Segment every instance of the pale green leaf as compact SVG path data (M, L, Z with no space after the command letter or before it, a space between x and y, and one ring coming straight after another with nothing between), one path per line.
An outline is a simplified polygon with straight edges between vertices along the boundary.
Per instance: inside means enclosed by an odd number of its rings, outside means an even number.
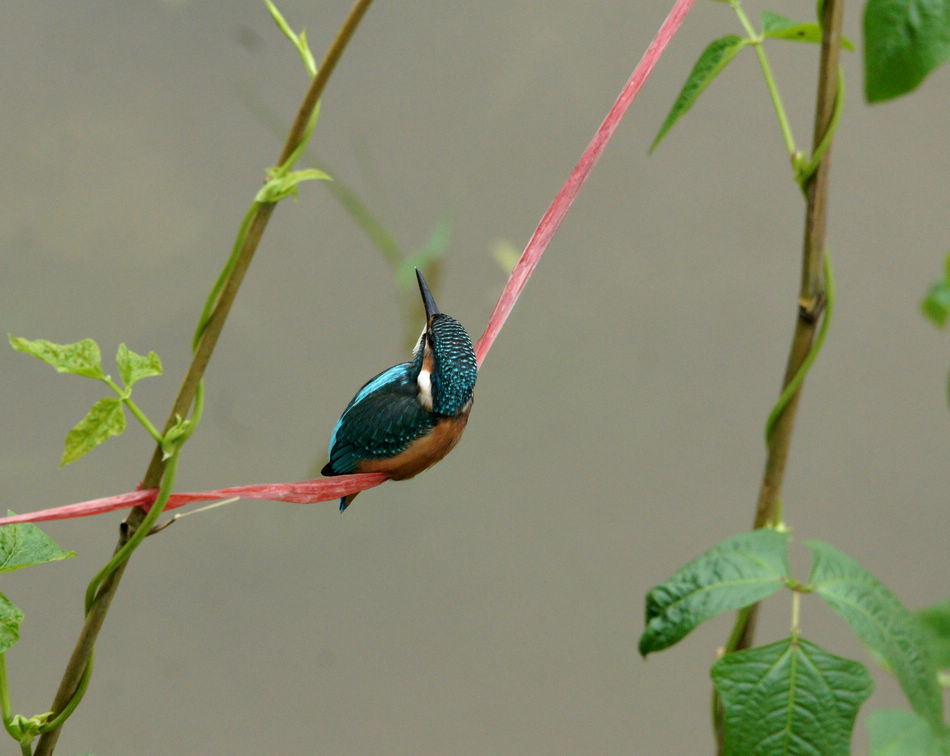
M125 417L120 399L113 397L107 397L96 402L86 415L67 435L63 454L60 464L65 465L74 462L111 437L122 433L125 428Z
M57 344L43 339L31 340L12 336L8 337L14 349L30 354L52 366L59 372L100 379L104 377L101 362L101 354L98 346L94 340L87 339L71 344Z
M909 710L877 710L867 718L866 725L870 735L869 756L950 756L950 743L945 729L934 729L924 719Z
M702 622L725 611L739 609L754 603L780 589L790 574L787 550L788 534L770 529L762 529L728 538L679 570L667 581L651 590L646 597L646 626L638 644L641 655L664 649L678 642Z
M769 645L727 654L712 666L711 675L723 702L725 731L724 756L791 756L796 755L848 756L855 718L861 705L873 690L873 683L867 671L860 663L836 656L803 639L789 638Z
M0 653L4 652L16 644L19 639L19 628L24 616L22 611L11 602L0 592Z
M140 355L129 349L122 342L119 346L116 358L117 365L124 384L127 389L140 379L153 376L162 375L162 367L160 359L154 351L149 351L147 355Z
M815 557L810 581L811 588L842 617L866 646L882 659L895 675L914 710L936 727L942 722L942 699L930 639L921 626L892 593L857 562L828 544L818 541L805 541Z
M74 557L77 553L63 549L37 526L31 523L16 523L0 527L0 572L7 572L30 566ZM8 515L12 516L14 512L8 510Z

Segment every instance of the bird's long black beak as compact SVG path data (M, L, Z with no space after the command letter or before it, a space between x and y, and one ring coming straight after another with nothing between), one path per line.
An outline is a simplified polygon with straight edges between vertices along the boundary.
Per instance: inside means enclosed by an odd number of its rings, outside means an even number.
M418 268L415 269L422 298L424 303L426 314L426 322L435 314L440 312L437 306L426 282Z

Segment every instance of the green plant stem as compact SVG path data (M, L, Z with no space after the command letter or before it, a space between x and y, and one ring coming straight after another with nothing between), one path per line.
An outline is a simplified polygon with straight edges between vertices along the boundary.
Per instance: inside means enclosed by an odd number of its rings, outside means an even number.
M120 399L158 444L162 441L162 436L140 408L132 401L129 395L130 389L122 389L108 376L103 376L102 380L118 395Z
M783 103L766 54L760 41L755 41L754 46L778 120L788 154L793 159L797 152L790 124L785 111Z
M199 341L165 426L165 432L174 425L179 417L186 417L198 391L205 370L238 290L276 205L259 204L247 226L244 243L201 332ZM120 562L101 582L87 614L76 645L66 667L51 709L55 713L63 711L86 676L96 640L128 563L127 559ZM277 164L283 165L302 143L311 116L334 68L372 0L356 0L348 16L329 49L312 81L291 128ZM121 550L141 526L147 515L140 509L135 507L122 524L115 552ZM155 488L162 479L165 465L160 443L155 450L141 485L145 488ZM52 756L62 726L61 722L40 737L34 756Z
M801 276L798 301L798 313L783 382L783 392L794 381L798 381L770 426L767 457L754 518L754 528L761 528L780 521L781 491L801 388L800 372L812 353L818 324L825 302L826 293L822 273L827 264L825 260L826 213L829 186L831 143L829 132L836 123L836 110L839 105L839 67L844 0L825 0L821 7L820 20L822 35L812 153L824 150L805 188L806 207ZM730 638L736 650L750 647L753 640L758 610L757 604L739 613ZM724 723L718 696L714 692L714 710L716 741L721 754L724 742Z
M139 421L157 443L161 443L162 436L140 408L135 403L130 397L122 397L122 401L126 406Z
M0 714L4 727L10 735L16 739L16 735L10 726L12 719L12 709L7 680L5 660L5 653L0 652Z
M785 149L793 160L797 151L791 125L785 112L785 107L782 103L782 97L779 93L768 57L762 45L762 36L754 29L739 0L729 0L729 4L736 13L739 21L749 38L749 42L755 47L755 53L759 60L759 65L762 70L762 75L765 79L765 85L768 89L779 127L782 131L782 137L785 141Z
M755 49L779 124L788 154L793 160L796 156L797 150L792 132L776 82L762 44L762 36L756 32L738 0L729 0L731 6L735 12L747 35L749 40Z

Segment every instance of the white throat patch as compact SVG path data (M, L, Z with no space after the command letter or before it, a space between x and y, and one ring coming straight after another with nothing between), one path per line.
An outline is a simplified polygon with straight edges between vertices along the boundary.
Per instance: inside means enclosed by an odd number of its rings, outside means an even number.
M431 373L427 370L423 369L418 373L417 383L419 388L418 399L419 403L426 409L431 412L433 409L433 404L431 380Z

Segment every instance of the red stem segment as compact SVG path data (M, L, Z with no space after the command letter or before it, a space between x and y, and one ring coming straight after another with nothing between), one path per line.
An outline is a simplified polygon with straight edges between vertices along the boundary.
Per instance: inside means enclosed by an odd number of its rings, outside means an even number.
M514 268L490 318L487 328L475 346L477 362L481 365L543 254L630 105L649 76L666 47L679 28L692 5L693 0L677 0L670 12L570 175L548 208L528 242L520 259Z

